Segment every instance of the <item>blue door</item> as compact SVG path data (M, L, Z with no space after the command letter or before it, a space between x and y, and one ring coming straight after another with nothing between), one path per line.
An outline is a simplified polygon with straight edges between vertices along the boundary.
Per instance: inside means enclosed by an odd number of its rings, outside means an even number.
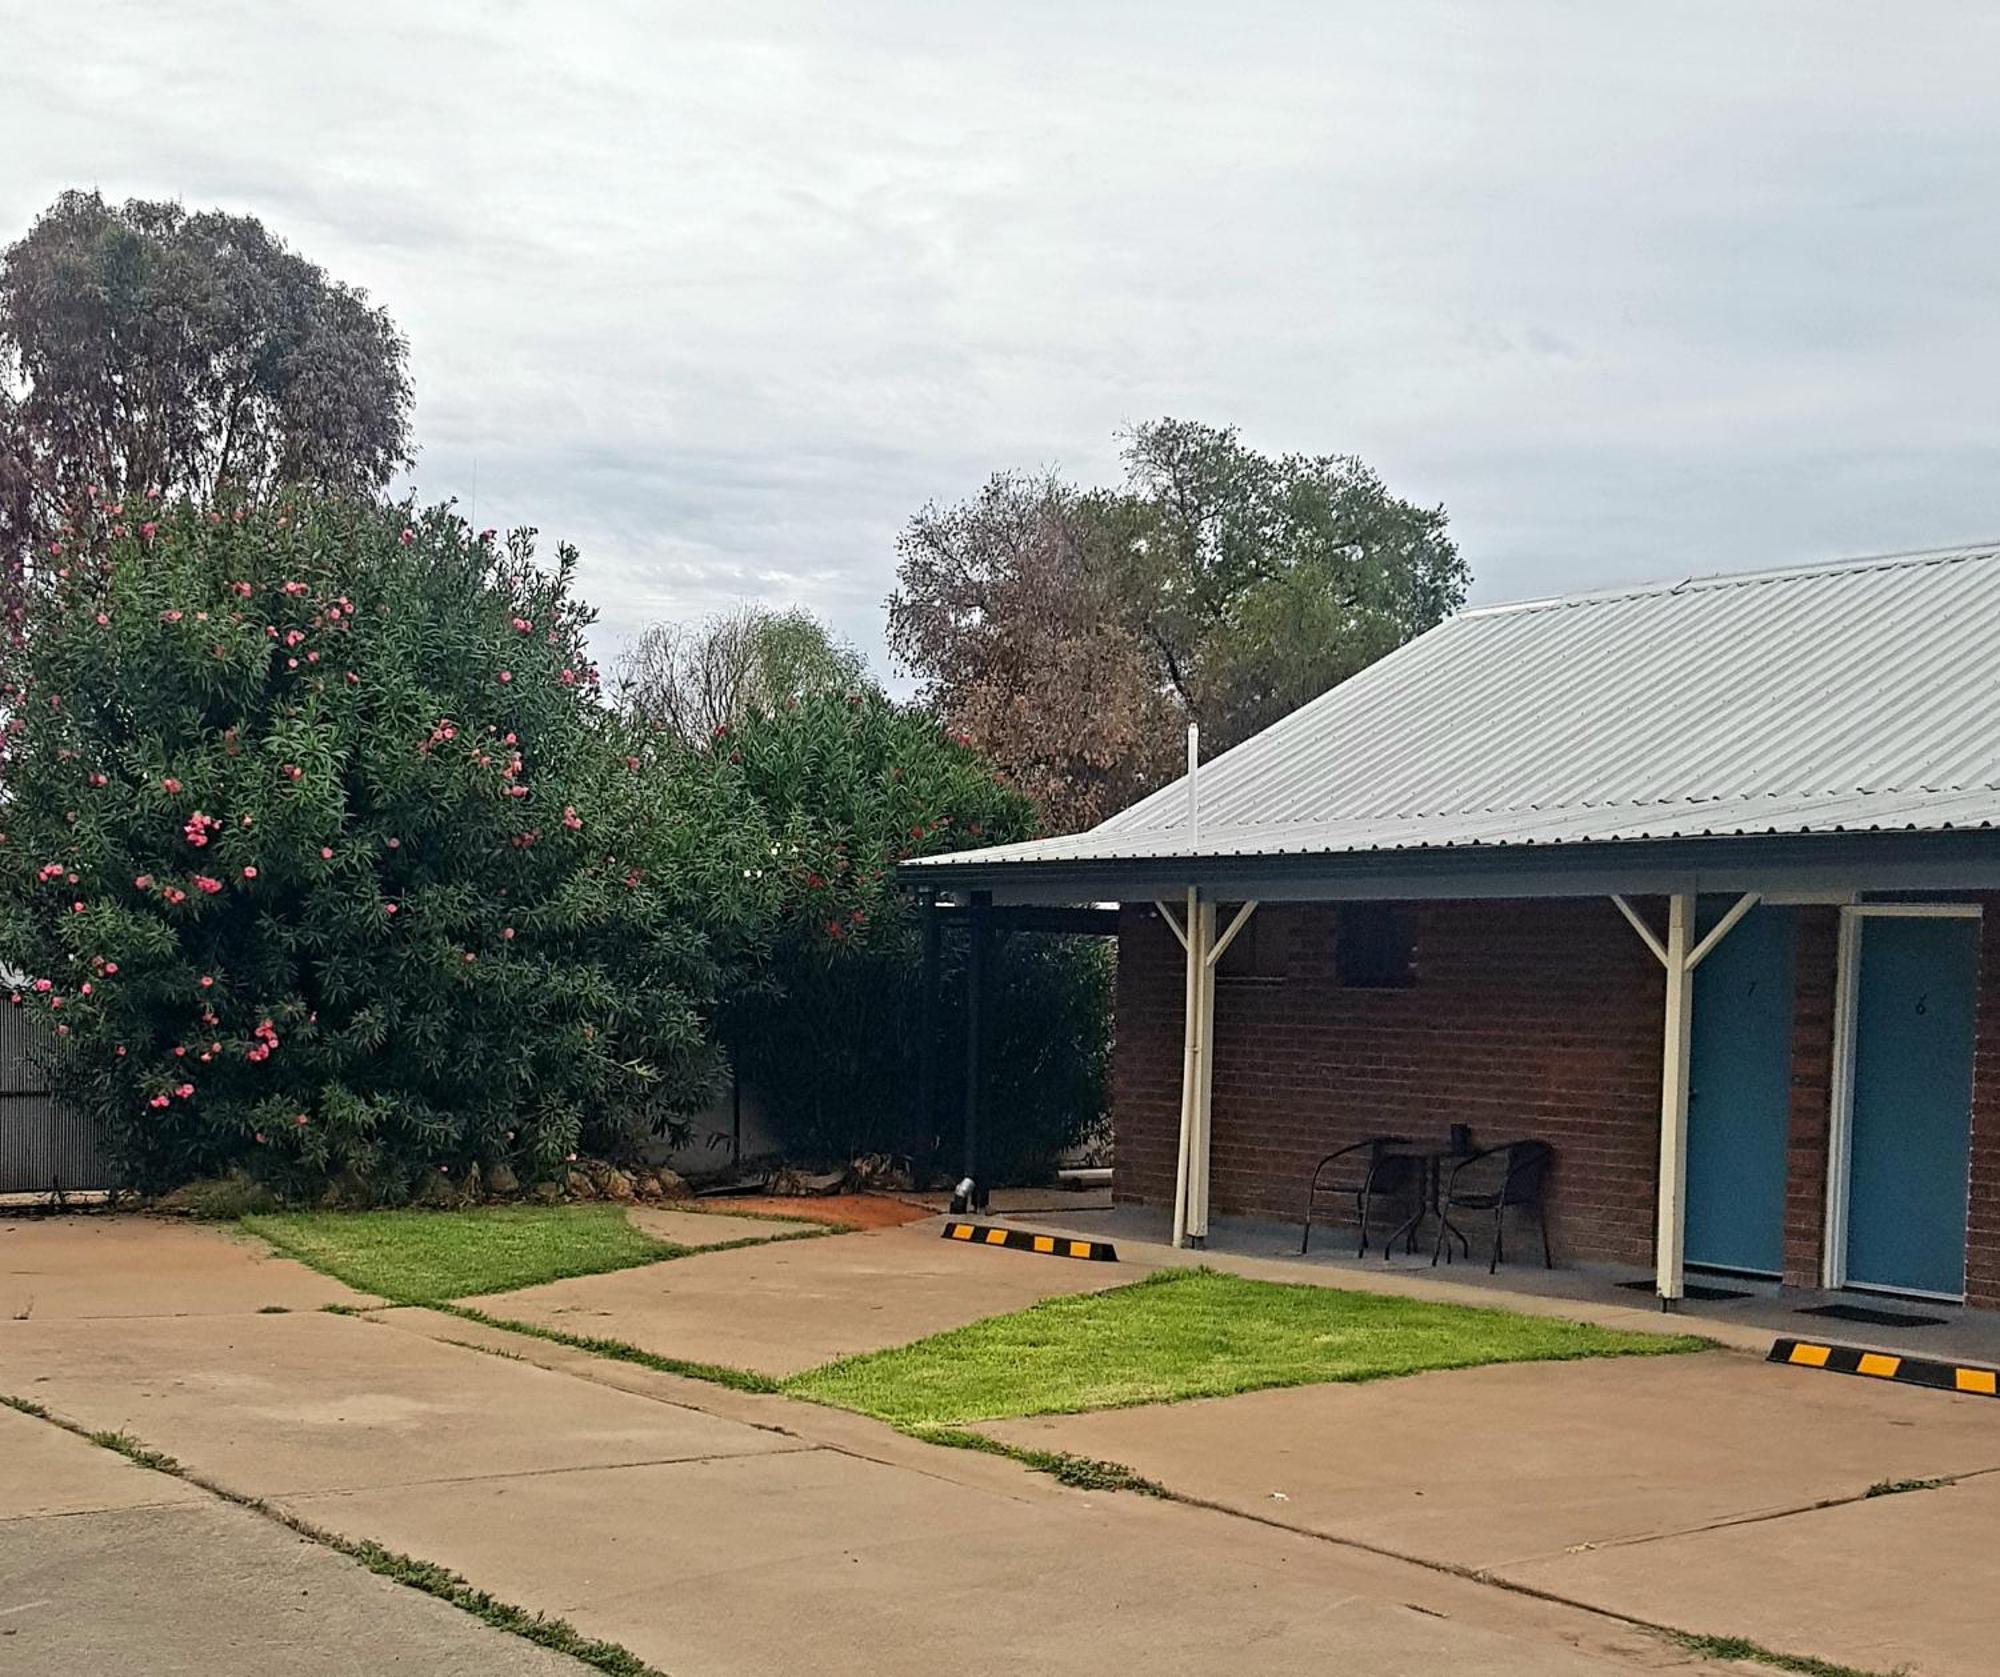
M1694 972L1689 1097L1685 1258L1693 1265L1776 1276L1782 1271L1794 992L1793 914L1787 909L1759 905L1742 919ZM1697 936L1704 935L1734 899L1702 899L1698 905Z
M1972 918L1869 917L1860 922L1848 1190L1846 1276L1851 1284L1956 1297L1964 1290L1971 1087L1979 921Z

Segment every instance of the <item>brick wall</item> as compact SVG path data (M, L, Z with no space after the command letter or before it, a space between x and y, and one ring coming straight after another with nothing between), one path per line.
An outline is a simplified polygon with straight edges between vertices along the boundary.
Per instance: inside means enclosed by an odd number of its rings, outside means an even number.
M1795 909L1795 979L1783 1273L1786 1285L1813 1288L1820 1286L1825 1211L1837 979L1839 910L1828 905Z
M1296 1219L1312 1164L1332 1149L1380 1130L1440 1139L1450 1122L1470 1123L1480 1141L1539 1134L1558 1148L1550 1215L1559 1256L1648 1264L1652 1255L1663 974L1608 901L1411 903L1417 982L1407 990L1345 990L1333 978L1334 909L1321 904L1267 906L1258 913L1284 919L1285 978L1222 980L1217 990L1212 1197L1215 1210ZM1178 943L1150 909L1127 908L1121 921L1114 1070L1117 1197L1170 1204L1178 1138L1184 968ZM1785 1226L1785 1282L1808 1288L1819 1284L1825 1203L1839 912L1817 905L1796 910L1795 1005ZM2000 1308L2000 893L1986 898L1975 1044L1967 1260L1968 1303ZM1639 905L1662 925L1660 905Z
M1215 1210L1295 1218L1314 1162L1336 1147L1379 1130L1440 1139L1451 1122L1471 1124L1477 1142L1541 1135L1557 1147L1550 1219L1559 1257L1650 1263L1654 1214L1663 976L1656 961L1607 900L1415 903L1410 905L1417 982L1407 989L1343 989L1333 975L1335 913L1329 904L1272 905L1257 912L1285 918L1286 978L1221 981L1217 992L1211 1201ZM1177 1148L1184 964L1177 942L1149 909L1128 908L1121 927L1114 1082L1119 1196L1171 1203Z

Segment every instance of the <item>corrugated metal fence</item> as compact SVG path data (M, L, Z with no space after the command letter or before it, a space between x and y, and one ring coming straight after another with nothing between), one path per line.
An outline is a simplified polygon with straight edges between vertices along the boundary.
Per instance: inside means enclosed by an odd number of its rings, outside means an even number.
M47 1080L34 1058L47 1027L45 1021L25 1009L0 1003L0 1193L91 1190L109 1186L109 1171L93 1127L83 1116L60 1106L48 1091Z

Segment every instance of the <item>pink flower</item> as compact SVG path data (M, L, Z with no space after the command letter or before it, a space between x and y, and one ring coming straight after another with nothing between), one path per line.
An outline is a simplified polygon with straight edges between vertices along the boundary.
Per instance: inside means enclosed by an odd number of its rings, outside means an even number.
M287 764L283 766L283 772L291 781L296 782L302 778L303 769L296 765Z
M142 874L134 878L135 889L146 890L151 888L154 882L152 876L148 874Z
M242 870L242 877L247 880L255 880L258 876L258 869L254 866L245 866Z
M194 877L194 884L203 892L211 895L219 893L223 888L221 881L209 876L198 875Z
M465 964L474 964L476 957L472 952L466 952L463 956L463 960Z
M170 1104L169 1099L165 1094L153 1096L147 1104L153 1108L164 1108Z
M512 677L511 671L503 670L498 673L498 679L501 684L507 684L511 683Z
M149 542L156 536L158 527L156 522L148 521L141 524L140 531L142 539Z
M104 627L109 625L110 619L107 614L100 612L96 616L95 621L99 627Z
M179 609L169 609L161 614L161 621L171 624L181 622L183 614Z
M572 806L565 806L563 817L563 823L565 827L573 831L580 830L583 823Z
M52 990L53 986L51 979L44 977L34 980L33 989L39 994L45 994Z
M171 795L178 794L182 789L182 785L176 778L170 776L163 778L161 783L164 791Z
M283 584L282 590L286 595L295 597L304 594L309 590L304 582L293 580Z
M329 847L322 846L320 850L321 859L329 861L333 859L334 851Z
M309 1116L303 1112L296 1115L294 1122L296 1126L303 1127L309 1125Z
M399 905L393 902L384 904L384 914L390 916L394 916L399 910Z
M238 581L231 584L231 591L243 598L249 598L253 592L252 585L247 581Z
M517 632L526 633L532 632L534 626L531 620L518 616L512 619L512 626Z
M86 912L86 905L81 901L75 901L72 906L72 913L79 914Z
M113 962L107 962L104 966L103 971L105 976L115 976L119 969L117 963Z
M194 1086L190 1083L182 1083L175 1088L174 1094L181 1099L191 1098L195 1092Z
M125 1045L121 1044L115 1046L114 1054L118 1057L125 1057L127 1053Z
M204 989L211 988L215 982L211 975L203 975L199 980L199 987Z
M349 684L358 684L358 675L351 670L346 672L345 680Z
M92 994L93 987L89 982L85 982L80 986L79 993L82 996L88 996Z
M401 545L409 545L415 540L415 533L413 529L405 527L398 538Z
M504 941L512 941L515 936L515 928L510 926L503 928L501 935Z

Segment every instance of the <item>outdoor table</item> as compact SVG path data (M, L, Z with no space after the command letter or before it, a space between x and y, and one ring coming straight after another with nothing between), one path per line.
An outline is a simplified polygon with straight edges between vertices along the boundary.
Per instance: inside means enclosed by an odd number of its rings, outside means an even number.
M1442 1185L1447 1167L1471 1155L1473 1148L1448 1144L1406 1143L1386 1148L1385 1153L1410 1160L1415 1167L1416 1203L1409 1217L1391 1233L1383 1245L1383 1259L1387 1262L1399 1239L1407 1239L1407 1253L1416 1252L1418 1234L1427 1217L1435 1216L1442 1222L1444 1235L1456 1238L1469 1258L1470 1246L1467 1236L1453 1223L1442 1207Z

